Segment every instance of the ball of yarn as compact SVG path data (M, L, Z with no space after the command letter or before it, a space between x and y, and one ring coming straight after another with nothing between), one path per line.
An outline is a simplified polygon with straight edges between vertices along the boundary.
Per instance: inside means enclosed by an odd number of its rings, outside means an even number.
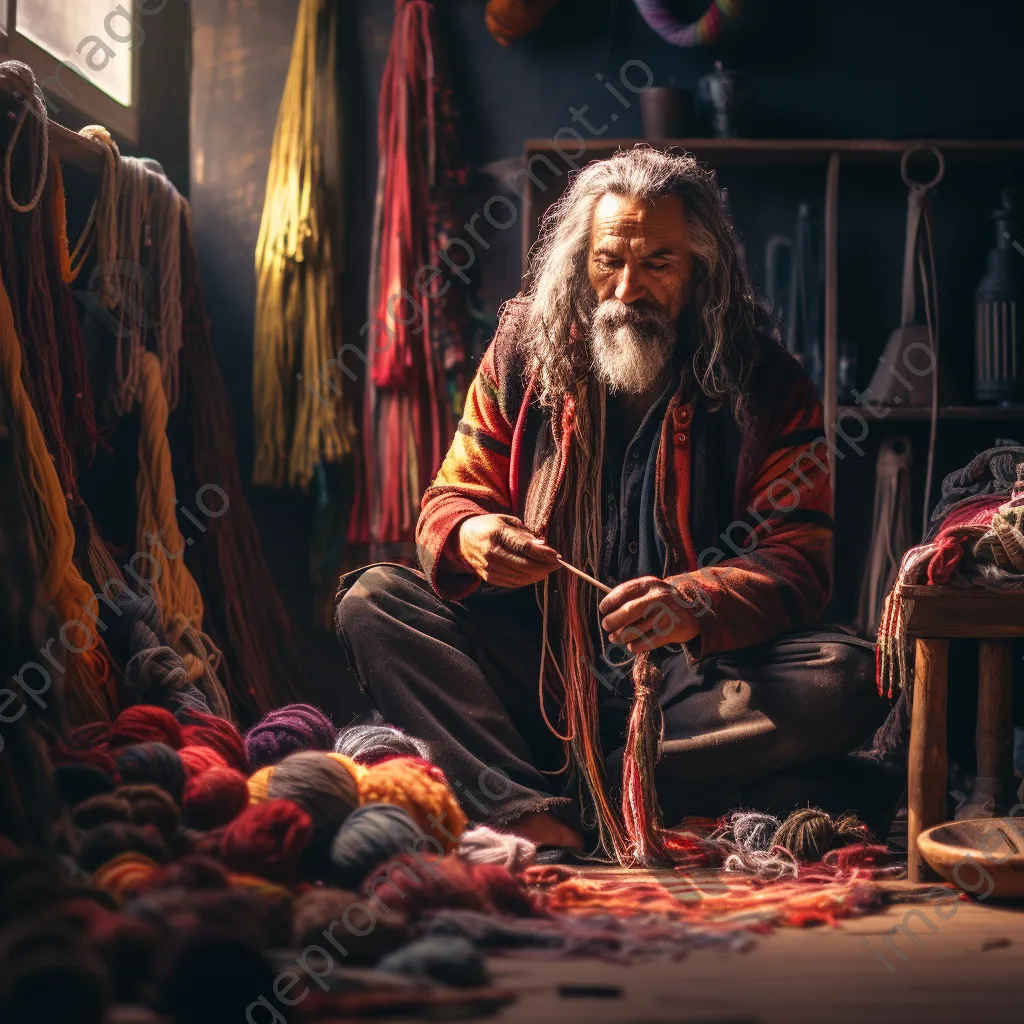
M108 773L88 764L66 764L55 767L53 774L54 782L60 796L67 806L74 807L94 796L111 792L114 787L113 779Z
M159 832L166 846L170 848L176 843L177 835L181 825L181 815L178 805L165 790L158 786L146 783L120 785L114 792L114 796L124 800L130 804L132 811L132 820L135 825L142 826L151 825Z
M187 780L213 767L228 767L227 761L221 753L211 747L197 744L185 744L178 752Z
M772 842L787 849L798 861L817 862L830 850L850 844L871 842L872 838L866 826L853 813L846 813L834 820L825 812L817 808L801 808L791 813L775 832Z
M215 858L194 854L187 854L165 867L160 868L150 881L148 889L222 890L228 887L228 873L226 867Z
M216 766L191 778L186 785L182 799L183 820L188 827L206 830L227 824L241 813L249 803L249 792L245 775L233 768Z
M344 766L355 779L359 783L365 775L368 769L367 767L359 763L347 755L331 751L325 751L323 755Z
M170 794L175 801L180 799L185 780L185 770L177 752L164 742L145 742L120 749L116 757L117 771L125 783L147 783L158 786Z
M250 764L256 768L279 762L289 754L304 751L323 751L332 749L334 737L333 725L324 713L315 707L305 704L293 704L271 711L245 734L245 748Z
M150 858L136 851L126 851L102 865L93 873L93 882L113 893L122 900L145 888L159 868L158 864Z
M109 822L132 822L132 806L125 798L110 793L97 795L82 802L72 811L72 819L77 827L84 829L90 829Z
M733 814L729 823L734 840L744 852L766 852L771 849L774 837L780 825L779 819L771 815L755 811L738 811Z
M383 724L351 725L340 730L335 738L334 750L368 766L397 756L413 756L429 759L429 748L425 742L415 738L392 726Z
M149 742L162 742L176 750L186 744L181 726L173 714L165 709L151 705L136 705L126 709L119 714L112 725L108 745L113 750L122 747Z
M105 722L94 722L85 724L71 729L67 735L67 746L77 749L93 749L107 745L111 732L111 726Z
M221 855L226 865L233 871L258 875L273 881L288 882L294 879L301 856L313 833L313 824L310 815L296 803L282 799L270 799L248 807L225 828L220 839Z
M369 911L365 896L347 890L328 887L313 887L300 896L293 905L293 943L299 950L315 944L333 950L345 965L363 966L376 964L382 957L401 946L409 937L408 921L399 909L387 914L376 915ZM338 951L335 942L346 952ZM331 937L325 940L325 932Z
M247 781L248 788L251 802L256 803L267 799L270 778L273 773L275 766L271 765L260 769L253 773Z
M315 835L327 835L328 839L332 838L341 824L359 804L359 791L357 782L350 768L336 758L320 751L307 751L289 755L277 764L269 777L268 798L290 800L306 810L312 820Z
M129 851L140 852L160 864L167 859L165 845L159 831L152 826L141 827L123 822L108 822L85 831L82 835L77 857L79 865L90 873L120 854Z
M461 834L458 846L458 854L472 864L497 864L514 873L522 870L534 862L537 852L536 844L517 836L500 833L486 826L479 826Z
M381 970L428 980L451 986L474 987L487 985L490 980L481 955L469 940L460 936L430 936L415 941L385 956L378 965Z
M425 834L434 838L445 852L455 848L468 820L448 786L440 770L415 759L402 757L389 759L369 768L360 783L360 795L362 803L386 803L401 807L407 811Z
M116 768L114 760L105 748L98 747L83 749L72 747L58 741L50 747L50 761L55 766L70 766L75 765L88 766L97 770L113 779L116 774Z
M353 811L337 831L330 849L331 877L336 884L348 889L355 889L376 866L384 863L399 853L411 852L422 832L409 813L400 807L386 804L367 804Z
M224 718L211 714L196 714L189 716L189 721L183 728L185 742L190 745L201 745L211 747L221 754L229 766L234 767L246 774L251 770L248 761L242 736L234 725Z

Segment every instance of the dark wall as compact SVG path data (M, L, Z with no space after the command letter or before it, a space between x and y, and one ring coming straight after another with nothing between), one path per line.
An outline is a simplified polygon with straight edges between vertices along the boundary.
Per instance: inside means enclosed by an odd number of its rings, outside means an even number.
M1024 31L1024 6L1010 0L977 0L973 3L864 0L857 3L749 0L747 18L728 46L689 52L665 44L643 23L630 0L563 0L541 32L505 51L484 29L483 0L449 0L438 4L461 113L460 137L474 167L521 154L524 140L571 127L590 134L569 110L590 108L583 116L603 135L640 136L639 107L622 108L595 76L614 80L626 60L644 61L659 83L693 88L716 58L753 74L757 98L755 133L766 136L901 138L1024 137L1024 102L1018 78ZM190 0L195 29L192 95L192 196L216 342L235 411L243 467L251 466L253 261L271 140L290 49L297 0ZM390 0L351 0L341 5L346 22L340 43L346 75L346 269L342 298L349 339L365 318L365 289L375 162L376 97L390 36L393 6ZM860 346L866 371L897 317L904 195L896 178L846 175L842 178L840 333ZM307 568L309 501L301 494L260 492L254 499L271 564L302 634L317 686L341 707L354 703L344 688L333 638L314 628ZM991 230L983 218L1007 172L998 168L979 182L950 181L950 233L940 246L944 304L949 299L947 344L968 364L970 299ZM764 241L770 233L790 230L799 198L821 199L820 177L757 172L730 182L738 226L745 237L755 279L760 279ZM491 310L518 289L521 253L518 227L485 235L490 247L479 254L482 298ZM990 441L991 429L980 428L961 443L946 431L948 460ZM483 177L466 204L471 215L496 188ZM871 452L851 480L870 488ZM702 4L682 3L692 15Z

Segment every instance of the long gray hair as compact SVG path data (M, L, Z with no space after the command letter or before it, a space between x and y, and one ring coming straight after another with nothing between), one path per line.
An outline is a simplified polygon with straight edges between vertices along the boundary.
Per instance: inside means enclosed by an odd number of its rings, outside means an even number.
M527 294L532 300L524 340L529 350L529 366L538 373L541 403L554 407L591 369L588 332L597 300L588 276L588 258L593 210L600 198L609 193L649 203L669 194L680 196L687 220L694 261L690 301L683 317L688 321L695 382L711 400L731 402L737 410L752 357L752 339L756 333L774 334L774 322L758 302L738 254L733 227L722 204L713 173L703 168L691 154L678 155L641 145L584 167L548 213L532 255Z

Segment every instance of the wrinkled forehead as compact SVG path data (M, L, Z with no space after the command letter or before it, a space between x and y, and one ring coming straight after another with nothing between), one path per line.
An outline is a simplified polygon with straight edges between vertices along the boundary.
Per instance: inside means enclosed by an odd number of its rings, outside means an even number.
M628 247L634 250L661 249L666 248L682 250L689 248L688 232L683 204L678 196L670 195L649 201L609 193L601 197L595 205L591 223L591 249Z

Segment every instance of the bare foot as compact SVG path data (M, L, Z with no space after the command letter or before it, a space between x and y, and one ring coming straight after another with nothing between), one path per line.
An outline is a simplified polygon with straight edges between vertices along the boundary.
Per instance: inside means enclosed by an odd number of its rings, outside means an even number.
M523 815L506 826L501 831L529 840L539 846L555 846L566 847L583 852L584 843L581 835L561 820L546 812L536 812Z

